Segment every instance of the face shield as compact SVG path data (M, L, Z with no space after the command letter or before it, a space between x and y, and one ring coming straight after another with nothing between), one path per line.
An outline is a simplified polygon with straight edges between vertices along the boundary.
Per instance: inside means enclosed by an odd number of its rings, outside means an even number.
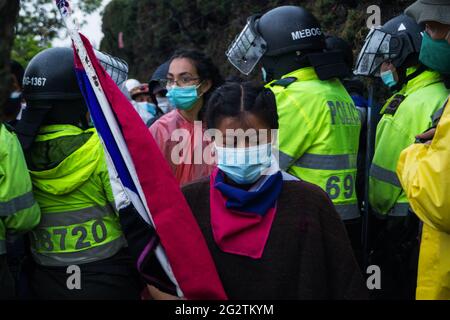
M246 26L231 44L227 50L226 55L231 64L235 67L242 73L246 75L250 74L267 50L267 43L256 31L255 26L255 22L261 15L254 15L248 19Z
M398 50L393 50L394 48L391 48L392 44L398 44L397 37L396 37L375 28L370 30L370 31L366 38L364 45L358 57L355 68L353 73L356 75L380 77L380 67L383 62L392 60L398 56ZM394 47L398 49L398 45Z
M121 90L124 86L128 76L128 66L126 62L120 59L99 51L95 51L96 56L99 61L105 70Z

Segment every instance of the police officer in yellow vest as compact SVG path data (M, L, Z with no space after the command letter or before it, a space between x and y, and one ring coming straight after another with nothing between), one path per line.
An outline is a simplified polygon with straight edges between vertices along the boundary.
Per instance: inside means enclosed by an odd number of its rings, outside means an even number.
M3 117L0 113L0 300L14 298L15 296L14 282L8 268L6 256L6 241L11 240L19 235L32 229L39 223L40 217L40 211L38 203L36 202L32 192L32 185L21 147L19 142L12 128L2 122ZM20 105L21 99L21 95L14 91L9 98L7 103Z
M78 86L74 70L73 51L69 48L51 48L41 52L31 60L25 72L24 83L24 95L28 106L17 126L17 131L24 149L34 188L34 193L42 211L42 218L38 226L32 231L31 250L36 263L31 276L31 286L37 297L47 299L138 299L140 289L135 270L126 248L127 244L121 229L117 212L115 208L104 152L96 130L89 127L89 118L86 106Z
M377 127L375 149L369 177L369 202L374 213L379 216L388 218L382 232L384 245L380 244L390 262L384 267L385 273L392 271L392 287L387 294L395 298L414 298L418 243L417 239L419 231L417 218L409 212L408 200L396 174L397 161L402 150L415 142L415 136L431 126L433 114L437 111L449 94L439 73L430 69L418 61L422 38L423 27L419 25L411 18L405 15L400 15L386 22L382 27L372 29L369 33L356 63L355 74L359 75L379 77L394 93L387 101L381 111L383 115Z
M263 15L252 16L240 34L230 46L227 52L228 60L244 74L248 74L261 62L264 81L275 94L279 118L279 133L280 167L301 179L316 184L327 192L347 227L354 246L360 244L360 224L358 223L360 216L355 189L359 137L361 125L358 112L351 98L338 78L348 75L349 70L341 53L326 52L325 39L319 23L313 15L300 6L282 6L269 11Z

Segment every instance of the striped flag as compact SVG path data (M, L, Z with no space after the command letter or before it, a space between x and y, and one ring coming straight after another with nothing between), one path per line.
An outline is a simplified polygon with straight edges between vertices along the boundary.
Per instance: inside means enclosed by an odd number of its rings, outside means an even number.
M55 0L73 41L75 68L78 81L96 128L100 136L106 151L110 156L123 186L136 209L145 221L154 228L160 240L154 253L169 278L176 287L178 295L191 299L226 299L226 295L222 286L213 261L200 229L189 207L167 162L149 131L133 107L98 61L89 41L75 29L68 18L70 14L68 1Z

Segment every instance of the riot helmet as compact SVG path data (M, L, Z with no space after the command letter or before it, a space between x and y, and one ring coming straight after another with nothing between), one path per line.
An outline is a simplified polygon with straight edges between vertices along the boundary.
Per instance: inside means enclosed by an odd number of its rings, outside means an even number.
M422 38L423 26L419 25L411 18L403 14L390 20L380 27L371 28L366 38L355 65L354 74L359 75L376 77L380 77L380 68L383 62L390 62L398 69L400 68L404 70L409 67L420 64L418 60Z
M226 53L229 61L242 73L247 75L251 73L260 61L268 80L279 78L288 73L307 66L313 66L321 81L343 74L344 63L341 55L334 55L325 51L326 47L324 35L319 22L310 12L300 6L282 6L271 10L262 15L254 15L249 18L246 25L229 47Z
M275 57L298 51L319 51L325 48L324 37L321 30L320 25L316 18L304 8L296 6L282 6L271 10L263 15L258 14L249 17L246 26L231 44L226 53L229 61L242 73L247 75L251 73L260 60L264 57Z
M74 54L72 48L60 48L56 47L44 50L35 56L29 63L25 71L23 82L23 95L27 103L27 107L24 111L21 119L18 123L16 129L18 136L24 150L30 147L41 125L46 124L72 124L85 128L89 126L87 116L88 110L79 87L74 68ZM96 56L103 67L120 88L127 79L128 66L125 62L95 50Z

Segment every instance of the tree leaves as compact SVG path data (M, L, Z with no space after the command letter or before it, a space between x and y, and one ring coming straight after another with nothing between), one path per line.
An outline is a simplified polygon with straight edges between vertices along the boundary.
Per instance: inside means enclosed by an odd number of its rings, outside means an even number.
M53 39L65 34L65 28L63 25L62 20L53 0L21 0L19 15L15 30L16 36L12 53L13 58L17 60L25 67L29 61L34 55L50 46ZM71 1L71 5L77 5L80 10L87 14L91 13L100 7L102 0L79 0L77 1Z
M10 54L13 37L13 30L19 8L19 0L14 0L2 1L0 0L0 73L0 119L1 117L2 109L8 96L11 86L11 80L9 64L10 60Z
M306 0L302 1L282 0L270 0L266 1L254 0L197 0L193 1L177 0L113 0L105 9L103 20L103 29L105 36L101 45L101 49L123 58L130 64L130 77L135 77L142 81L147 80L156 67L168 59L177 48L184 47L194 47L205 51L210 55L225 75L239 75L226 60L225 52L229 44L245 25L247 17L255 13L263 13L280 5L301 5L310 10L320 21L326 33L340 36L353 44L354 52L358 52L368 31L365 27L366 8L375 2L367 0L362 1L348 0ZM411 4L415 0L403 0L396 2L378 0L374 3L381 6L383 22L402 12L407 5ZM119 50L117 40L118 32L123 32L125 48Z

